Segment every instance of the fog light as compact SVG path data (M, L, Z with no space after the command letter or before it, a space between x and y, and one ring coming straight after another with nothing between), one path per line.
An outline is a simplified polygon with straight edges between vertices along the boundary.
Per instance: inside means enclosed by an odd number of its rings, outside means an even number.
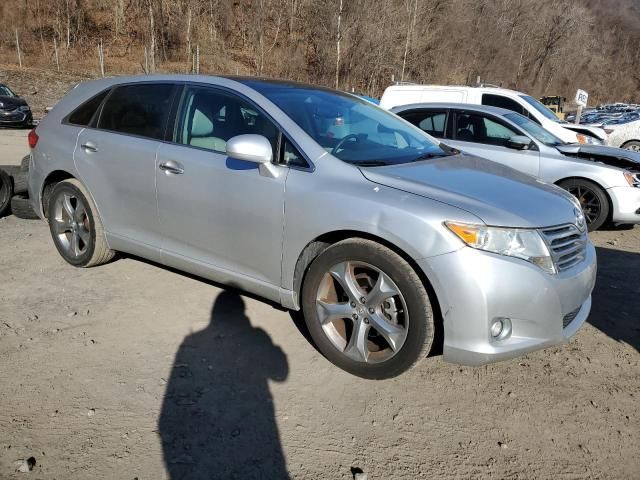
M502 319L498 319L494 320L491 326L491 333L492 337L497 338L502 333L503 329L503 324Z
M493 320L490 326L490 333L493 339L497 340L501 340L505 339L509 337L511 333L511 322L509 318L504 318L500 317Z

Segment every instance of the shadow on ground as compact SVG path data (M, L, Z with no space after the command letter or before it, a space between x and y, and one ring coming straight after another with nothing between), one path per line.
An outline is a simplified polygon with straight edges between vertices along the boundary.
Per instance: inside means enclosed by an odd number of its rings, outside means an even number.
M593 294L593 302L592 309L588 322L613 339L627 343L638 351L640 347L640 254L605 248L597 248L598 262L598 269L597 282Z
M177 353L165 394L159 421L159 429L166 468L171 480L193 480L219 478L264 479L288 479L286 467L274 414L274 407L268 384L269 380L284 381L288 375L287 357L262 329L252 327L246 314L244 301L236 291L226 289L215 299L209 326L186 337Z

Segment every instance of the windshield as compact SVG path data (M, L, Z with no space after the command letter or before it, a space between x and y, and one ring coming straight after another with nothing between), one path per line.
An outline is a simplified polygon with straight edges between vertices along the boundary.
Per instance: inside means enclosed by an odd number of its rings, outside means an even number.
M520 98L524 99L528 103L532 106L546 118L558 122L559 119L554 112L549 109L544 105L537 100L530 96L526 95L520 95Z
M433 140L420 130L388 112L366 101L351 95L324 89L273 82L244 80L244 83L258 91L279 107L322 147L328 152L343 161L362 166L377 166L406 163L424 159L449 155Z
M566 143L546 130L536 123L523 115L516 113L510 113L503 116L508 119L523 129L527 133L542 143L548 146L554 146L561 145Z
M14 97L17 95L6 86L4 85L0 85L0 96Z

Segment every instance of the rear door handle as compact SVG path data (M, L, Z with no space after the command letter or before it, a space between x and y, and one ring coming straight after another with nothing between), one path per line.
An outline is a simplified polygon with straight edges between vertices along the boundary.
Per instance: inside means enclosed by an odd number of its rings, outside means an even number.
M184 173L184 169L182 165L177 162L171 161L167 161L159 165L159 169L163 171L168 174L174 174L179 175Z
M98 151L98 149L94 143L89 141L81 145L81 149L82 148L88 153L94 153Z

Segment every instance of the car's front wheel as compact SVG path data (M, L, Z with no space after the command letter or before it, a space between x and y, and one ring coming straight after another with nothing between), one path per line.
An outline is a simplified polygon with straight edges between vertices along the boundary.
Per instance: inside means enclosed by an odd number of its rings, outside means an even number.
M78 267L89 267L99 265L107 262L113 258L114 252L108 248L106 241L102 224L94 204L85 188L78 180L70 179L56 184L52 191L49 199L47 216L53 241L60 255L69 263Z
M600 228L608 219L610 211L610 207L608 197L602 188L596 184L590 181L581 179L568 179L558 183L558 185L566 190L579 200L588 226L588 231L594 231Z
M334 364L355 375L366 378L379 379L394 377L411 368L419 359L426 357L432 345L434 336L434 320L430 300L423 282L406 260L390 249L375 242L363 239L349 239L337 243L327 248L313 261L305 277L302 294L302 303L306 324L313 339L321 353Z

